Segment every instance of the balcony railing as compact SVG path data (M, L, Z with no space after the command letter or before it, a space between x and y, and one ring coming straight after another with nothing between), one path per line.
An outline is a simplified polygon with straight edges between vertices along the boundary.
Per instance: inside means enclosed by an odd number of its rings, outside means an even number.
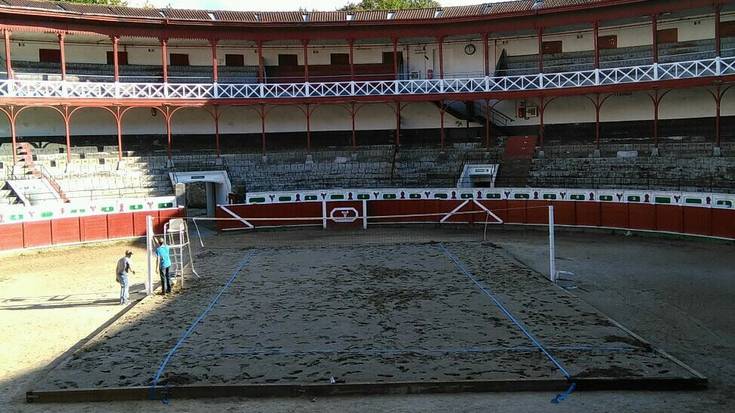
M481 93L573 88L721 76L735 74L735 57L718 58L571 72L525 75L466 78L331 82L310 83L212 84L158 83L120 83L20 80L0 80L0 98L134 99L183 99L198 100L221 99L270 99L417 95Z

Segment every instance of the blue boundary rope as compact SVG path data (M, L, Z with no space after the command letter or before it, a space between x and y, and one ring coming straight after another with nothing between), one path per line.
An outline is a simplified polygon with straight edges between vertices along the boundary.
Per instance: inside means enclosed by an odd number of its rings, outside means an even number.
M229 279L214 297L205 309L194 321L182 335L161 363L152 380L149 390L149 399L155 400L156 390L159 380L165 368L176 352L183 344L188 337L192 334L196 327L206 316L216 304L222 295L230 286L242 270L250 261L255 254L255 251L250 251L241 261ZM167 395L164 395L163 402L167 405Z
M469 279L486 295L492 300L495 304L507 317L510 321L514 323L531 342L552 362L568 381L571 381L571 375L563 366L544 346L536 337L523 326L491 291L488 287L483 286L454 254L449 251L443 243L439 243L438 247L455 265L465 276ZM570 388L565 392L555 397L552 402L557 403L567 398L576 387L576 383L571 383Z

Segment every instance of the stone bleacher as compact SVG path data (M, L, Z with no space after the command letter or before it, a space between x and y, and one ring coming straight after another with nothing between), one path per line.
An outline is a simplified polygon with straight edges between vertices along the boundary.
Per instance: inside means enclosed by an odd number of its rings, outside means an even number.
M534 159L529 176L529 186L540 187L562 187L651 189L691 191L735 192L735 145L723 145L723 156L712 156L713 143L669 143L659 145L658 156L652 156L654 146L649 144L614 144L601 146L600 157L592 157L595 147L591 145L550 145L545 147L545 157L541 159Z

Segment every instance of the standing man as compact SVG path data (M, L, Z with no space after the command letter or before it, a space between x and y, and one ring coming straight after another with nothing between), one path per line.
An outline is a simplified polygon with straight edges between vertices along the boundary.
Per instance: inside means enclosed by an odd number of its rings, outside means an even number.
M171 281L169 277L169 270L171 265L170 250L168 246L163 238L159 238L156 242L160 245L156 248L155 252L158 258L157 263L161 281L161 295L171 293Z
M129 303L129 281L128 279L129 273L135 274L135 271L131 267L132 262L131 259L133 252L129 250L125 250L125 256L118 260L116 270L116 281L121 284L120 299L120 304L125 305Z

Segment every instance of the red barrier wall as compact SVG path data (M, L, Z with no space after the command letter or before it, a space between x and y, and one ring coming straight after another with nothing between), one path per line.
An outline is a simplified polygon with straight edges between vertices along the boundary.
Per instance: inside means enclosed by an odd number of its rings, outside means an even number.
M153 215L158 228L157 233L162 231L163 224L171 218L183 216L184 209L169 209L167 210L73 217L39 221L32 221L14 224L0 224L0 250L7 250L98 241L120 238L127 238L145 235L145 216Z
M735 239L735 210L671 205L585 201L496 200L480 200L481 204L509 224L546 224L548 220L548 211L545 207L552 203L555 208L555 221L556 225L585 226L658 231L711 236ZM395 200L373 200L367 202L369 224L411 222L440 222L443 218L445 223L485 222L484 211L474 201L463 205L464 200L418 200L399 199ZM284 220L264 221L250 220L253 226L306 224L322 225L322 202L292 202L288 203L225 206L243 219L256 218L281 218L314 217L313 221ZM327 206L327 217L333 208L351 207L362 213L362 201L328 201ZM222 221L218 223L220 229L246 227L240 221ZM217 217L233 217L218 208ZM392 217L396 215L418 215L413 217ZM476 210L478 214L462 214ZM362 224L360 219L354 226ZM334 224L328 219L328 225Z

